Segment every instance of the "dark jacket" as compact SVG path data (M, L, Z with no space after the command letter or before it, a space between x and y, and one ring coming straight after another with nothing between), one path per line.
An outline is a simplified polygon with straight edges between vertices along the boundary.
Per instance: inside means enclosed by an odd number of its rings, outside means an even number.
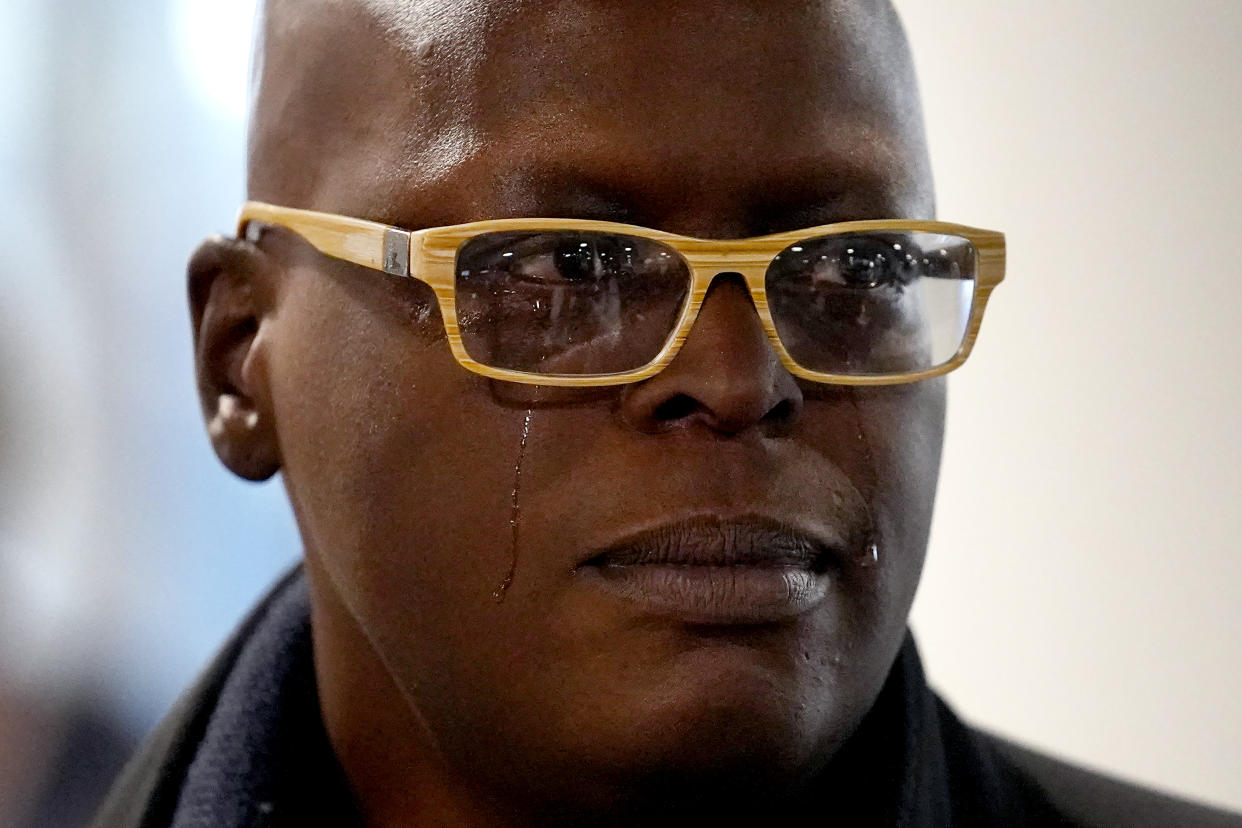
M308 596L300 567L285 576L241 626L193 687L184 695L123 772L93 825L103 828L222 828L226 826L361 825L341 769L336 763L319 716L310 642ZM824 809L825 824L864 826L1155 826L1242 828L1242 818L1142 789L1037 754L965 726L927 686L913 641L908 638L874 709L830 769L832 806Z

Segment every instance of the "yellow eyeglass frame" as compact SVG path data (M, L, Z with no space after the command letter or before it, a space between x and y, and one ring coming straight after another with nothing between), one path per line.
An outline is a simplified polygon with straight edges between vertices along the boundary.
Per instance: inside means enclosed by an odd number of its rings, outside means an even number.
M857 386L903 384L946 374L963 364L973 348L991 292L1004 278L1006 248L1003 233L945 222L905 220L871 220L842 222L745 239L727 240L693 238L628 224L578 219L523 218L490 220L411 231L357 218L248 201L239 212L238 238L258 239L249 233L254 224L280 226L298 234L321 253L394 276L421 280L435 292L451 351L463 368L492 379L551 386L584 387L631 383L651 377L672 362L687 338L713 279L721 273L739 273L745 281L769 341L786 369L796 377L823 383ZM617 233L658 241L676 250L690 267L692 282L688 301L670 339L652 361L634 370L600 375L537 374L489 366L472 359L464 348L456 316L456 255L462 244L479 234L510 231L547 231L560 229ZM779 338L768 306L765 285L767 267L779 252L798 241L830 235L872 231L919 232L953 235L970 240L978 256L973 298L965 336L954 357L941 364L915 373L845 375L811 371L795 362Z

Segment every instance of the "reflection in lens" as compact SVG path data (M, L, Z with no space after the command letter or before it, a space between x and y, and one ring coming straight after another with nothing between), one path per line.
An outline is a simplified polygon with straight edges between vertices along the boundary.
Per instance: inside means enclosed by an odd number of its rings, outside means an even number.
M965 337L973 298L977 256L972 243L959 236L919 232L864 232L820 237L791 244L774 259L765 275L768 301L778 335L792 358L805 368L818 372L848 375L911 373L939 366L954 358Z
M456 265L457 316L464 349L476 361L492 367L549 375L601 375L633 370L652 362L666 343L684 306L690 285L689 267L675 251L660 243L638 237L591 231L554 230L487 233L473 238L459 249Z

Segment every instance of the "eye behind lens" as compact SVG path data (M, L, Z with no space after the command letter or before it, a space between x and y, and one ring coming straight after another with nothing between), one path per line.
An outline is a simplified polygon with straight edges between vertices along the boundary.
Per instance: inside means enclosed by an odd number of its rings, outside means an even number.
M567 229L486 233L469 240L459 250L456 263L456 292L463 346L473 359L493 367L547 374L610 374L633 370L651 362L667 342L689 294L690 270L676 250L654 240L622 234Z
M977 255L971 243L963 237L912 231L833 234L800 241L782 250L768 268L765 283L776 331L791 358L810 371L857 376L920 372L945 363L956 354L965 337L973 298Z

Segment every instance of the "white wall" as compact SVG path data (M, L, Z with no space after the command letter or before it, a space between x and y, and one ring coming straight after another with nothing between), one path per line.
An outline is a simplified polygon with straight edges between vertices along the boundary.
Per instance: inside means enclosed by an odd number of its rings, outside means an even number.
M897 0L913 42L928 116L941 218L1007 231L1010 255L1007 281L995 292L973 360L952 378L946 453L929 561L914 620L931 678L966 718L1039 746L1140 781L1242 809L1242 220L1242 2L1235 0L1044 0L1035 2Z

